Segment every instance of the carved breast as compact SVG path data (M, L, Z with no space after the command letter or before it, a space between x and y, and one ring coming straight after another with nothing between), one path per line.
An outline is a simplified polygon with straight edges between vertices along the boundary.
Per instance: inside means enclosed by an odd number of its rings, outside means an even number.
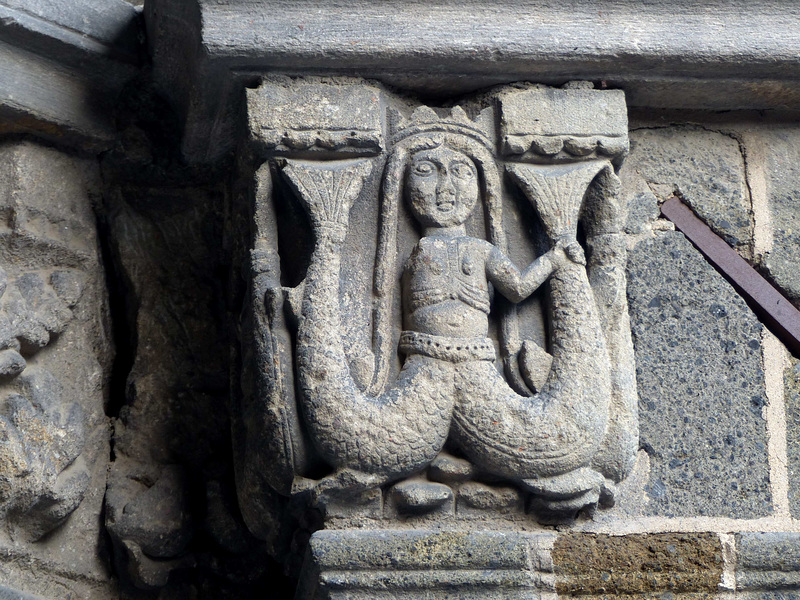
M481 257L469 238L446 239L437 239L423 238L413 251L407 265L410 276L410 308L413 313L418 309L443 303L453 301L465 304L488 315L490 308L489 290Z

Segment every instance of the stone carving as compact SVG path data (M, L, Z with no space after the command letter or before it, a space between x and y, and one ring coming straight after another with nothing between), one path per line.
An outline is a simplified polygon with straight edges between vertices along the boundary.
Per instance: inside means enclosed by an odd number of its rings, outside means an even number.
M106 544L100 521L108 465L110 428L105 412L113 355L106 292L94 206L99 197L100 175L96 160L74 156L30 141L9 139L0 144L0 298L0 550L5 558L0 579L4 585L46 598L73 595L89 598L110 579L106 564L98 558ZM41 572L80 573L80 580L67 590L64 583L42 576Z
M333 518L341 506L381 504L373 489L388 490L383 510L368 514L387 518L484 510L500 515L530 510L543 519L570 519L587 507L613 502L615 486L633 467L637 437L635 384L625 290L625 244L620 234L625 221L615 169L628 147L623 97L617 92L533 87L501 88L487 97L445 110L421 106L414 108L373 87L354 81L269 81L250 97L251 129L260 141L259 118L268 109L294 123L301 118L323 140L333 112L339 124L350 118L358 160L349 152L293 145L290 131L284 131L283 148L265 147L275 157L257 174L253 305L254 386L246 383L234 439L240 450L239 502L253 532L267 530L253 509L266 484L285 496L307 493ZM296 264L307 267L298 286L281 285L283 265L269 239L286 208L297 201L303 208L314 244ZM540 233L522 270L510 256L521 251L509 243L509 214L518 221L522 213ZM377 237L371 290L359 301L357 285L371 229ZM353 104L367 89L386 105L386 135L371 111L366 117ZM531 304L545 305L547 333L529 340ZM537 149L533 154L510 143L532 112L538 128L525 143ZM387 139L387 149L358 142L357 131L372 140ZM261 460L266 473L256 473L242 461ZM557 150L544 152L546 136L560 142ZM256 442L270 440L271 463ZM498 154L494 124L498 119L503 140ZM319 117L307 98L327 108ZM353 332L366 329L369 347ZM572 112L581 125L570 130ZM366 247L353 249L354 236ZM270 116L268 131L279 129Z
M50 273L26 272L10 281L5 271L0 267L0 372L3 403L0 413L0 515L12 529L12 534L36 540L60 524L80 504L89 482L89 471L80 456L85 442L83 409L77 402L63 402L61 384L48 370L36 366L28 367L26 359L48 345L51 337L60 334L72 317L71 309L79 299L83 285L79 273L69 270L55 270Z

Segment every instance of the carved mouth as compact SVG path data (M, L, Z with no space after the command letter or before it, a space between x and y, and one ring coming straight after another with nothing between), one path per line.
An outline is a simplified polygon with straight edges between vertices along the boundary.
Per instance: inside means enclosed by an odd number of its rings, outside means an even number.
M437 209L442 212L448 212L454 209L455 203L455 199L444 199L442 200L437 200L436 205Z

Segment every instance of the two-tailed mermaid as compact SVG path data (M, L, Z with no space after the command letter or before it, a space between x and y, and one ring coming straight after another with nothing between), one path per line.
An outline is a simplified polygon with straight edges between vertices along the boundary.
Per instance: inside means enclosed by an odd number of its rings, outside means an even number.
M338 471L321 484L372 487L414 474L427 467L449 440L482 472L519 483L557 510L576 510L596 502L602 491L631 467L628 457L597 458L601 450L613 451L614 441L609 442L609 414L626 411L607 347L602 318L588 277L583 251L576 241L579 214L588 184L611 165L603 161L563 167L548 179L526 165L508 166L510 175L534 202L550 238L551 249L521 272L505 254L501 224L500 179L494 158L478 138L450 131L427 131L399 140L387 164L383 194L395 197L384 212L396 212L397 197L403 197L425 232L407 262L403 285L405 329L400 339L400 351L407 356L397 381L385 386L385 366L379 358L372 390L360 391L350 372L343 341L339 294L341 258L351 206L372 166L367 160L325 164L287 160L282 170L308 211L316 242L304 286L296 346L300 402L307 430L317 452ZM529 397L515 393L496 368L496 347L488 336L492 288L515 304L527 298L548 279L551 320L550 348L553 358L549 375L538 393ZM491 242L466 235L465 223L483 196ZM394 233L382 242L396 249Z

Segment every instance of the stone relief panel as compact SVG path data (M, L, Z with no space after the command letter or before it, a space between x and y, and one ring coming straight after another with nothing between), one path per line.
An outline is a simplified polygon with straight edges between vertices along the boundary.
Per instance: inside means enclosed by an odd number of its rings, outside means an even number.
M616 485L632 470L638 444L637 395L626 295L624 227L627 219L616 172L628 148L626 107L623 92L595 90L581 82L558 89L526 84L503 87L443 108L423 105L361 80L275 78L248 92L249 121L258 168L251 194L250 300L242 321L242 394L234 400L232 415L240 506L248 526L259 537L277 537L265 504L283 496L287 507L303 501L321 510L329 527L414 520L427 523L474 517L562 522L614 502Z
M5 562L0 568L0 581L22 585L54 598L65 593L54 581L28 581L32 573L21 565L30 561L39 565L67 565L84 578L86 597L90 597L92 585L108 578L99 549L102 543L99 519L104 489L110 434L105 408L112 350L110 342L107 301L93 207L99 196L98 164L28 142L10 141L0 144L0 294L0 526L0 546L18 560Z

